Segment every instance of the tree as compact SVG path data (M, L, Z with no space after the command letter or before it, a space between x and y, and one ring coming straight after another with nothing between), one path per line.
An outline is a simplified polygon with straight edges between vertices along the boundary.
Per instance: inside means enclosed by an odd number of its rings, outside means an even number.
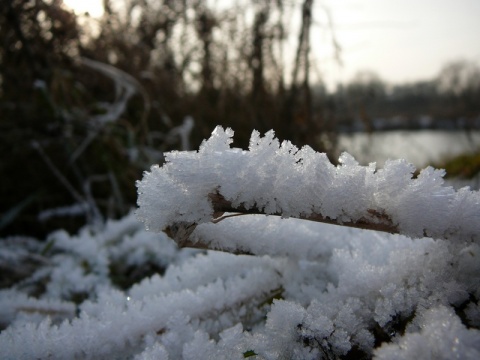
M439 94L441 100L439 106L442 117L455 119L460 116L468 118L466 126L470 127L469 122L472 122L478 114L478 99L480 95L480 68L476 64L465 61L457 61L446 65L441 71L435 81L436 88Z

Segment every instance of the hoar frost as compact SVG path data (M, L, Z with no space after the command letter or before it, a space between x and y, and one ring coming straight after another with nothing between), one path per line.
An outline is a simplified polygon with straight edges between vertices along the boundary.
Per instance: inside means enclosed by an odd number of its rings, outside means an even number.
M211 222L214 211L210 198L211 194L219 194L234 206L248 210L253 208L265 214L278 214L284 217L306 217L316 214L323 218L340 224L361 222L386 226L388 231L400 233L412 237L457 238L463 240L477 240L480 233L480 194L463 187L457 192L451 187L444 187L444 171L429 167L421 171L417 178L413 178L415 167L404 160L387 161L383 169L376 169L374 162L368 166L360 166L350 154L344 152L340 157L338 166L332 165L325 154L316 152L307 146L299 149L287 141L279 142L271 130L262 137L255 130L252 134L248 151L230 147L234 131L217 127L208 140L203 142L198 152L171 152L166 154L166 163L162 167L154 166L138 184L138 217L150 231L160 231L174 224L198 224Z
M402 160L388 162L383 169L358 165L348 153L341 156L341 165L333 166L324 155L305 147L299 150L288 142L279 143L270 131L263 138L254 132L248 152L230 148L233 132L217 128L210 139L204 142L198 152L170 152L164 167L153 167L139 184L139 207L137 215L149 229L157 231L174 226L184 230L192 243L201 242L209 249L219 248L227 252L253 254L257 256L236 255L208 250L180 249L163 233L146 232L132 215L118 221L111 221L102 229L85 228L76 236L62 231L51 234L50 256L40 261L38 249L45 247L30 240L28 250L14 239L0 239L0 266L20 262L30 257L37 260L21 282L0 290L0 357L8 359L54 358L179 359L337 359L343 356L384 359L478 359L480 355L480 261L478 192L462 189L457 192L443 185L442 171L426 169L416 179L412 178L413 167ZM315 215L337 220L340 225L363 220L374 212L386 216L366 218L371 221L389 219L401 234L390 234L295 219ZM113 279L119 268L142 269L148 264L157 264L164 272L146 276L125 288L120 288ZM235 208L284 216L255 215L228 217L218 222L211 193L219 194Z

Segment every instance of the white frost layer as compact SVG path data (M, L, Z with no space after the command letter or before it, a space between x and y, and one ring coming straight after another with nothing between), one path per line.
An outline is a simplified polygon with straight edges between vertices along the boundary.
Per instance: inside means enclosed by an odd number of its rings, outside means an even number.
M97 301L87 301L82 304L79 317L56 326L47 318L37 325L30 323L10 326L0 334L0 346L3 356L8 359L47 358L69 359L78 358L90 359L107 357L118 358L127 358L129 353L136 350L148 336L155 338L162 335L164 345L175 360L180 357L177 349L182 343L182 336L189 336L185 331L193 326L214 333L234 325L247 313L258 312L257 317L263 315L260 311L261 303L269 296L269 292L280 285L280 276L275 266L277 262L267 258L240 257L223 253L215 253L207 259L208 266L216 269L223 268L227 262L236 270L227 271L223 279L219 277L202 281L197 267L192 267L187 264L182 269L182 278L177 274L178 270L172 269L172 276L168 270L164 278L146 282L137 286L129 296L117 290L111 290L99 293ZM187 286L183 286L183 278L186 278ZM192 260L201 262L202 254L199 258ZM67 347L64 340L68 341Z
M262 137L256 130L252 134L248 151L230 147L234 131L217 127L208 140L203 142L198 152L171 152L166 154L166 163L163 167L153 166L137 184L139 195L137 216L149 230L160 231L174 223L183 222L200 224L211 221L213 210L207 195L217 191L235 206L243 204L247 208L256 207L268 214L280 214L284 217L295 217L315 213L342 222L355 222L362 218L368 218L369 211L386 214L401 233L412 237L459 238L463 240L478 239L480 235L480 193L463 188L456 192L453 188L443 186L444 171L429 167L423 170L417 178L411 178L416 168L404 160L387 161L383 169L376 169L374 162L368 166L360 166L350 154L342 153L339 166L332 165L325 154L316 152L308 146L299 149L287 141L280 143L271 130Z
M475 360L480 359L480 331L476 329L467 329L461 322L451 309L442 306L428 310L421 320L421 332L409 333L399 338L396 343L385 345L376 351L376 359L381 360L387 360L394 359L399 360L420 359L430 359L447 360L454 359Z
M254 255L284 256L293 259L312 261L323 259L330 255L332 248L341 246L345 239L339 238L335 226L321 226L317 223L306 221L301 221L293 218L285 219L275 216L250 215L226 218L218 223L206 223L198 225L192 234L192 240L201 242L207 245L209 249L217 249L233 253L248 253Z
M256 354L263 359L303 359L337 358L357 348L369 355L375 354L376 336L380 330L391 337L378 352L377 356L397 355L401 358L421 358L430 351L435 354L442 350L441 338L460 342L459 354L476 354L478 347L478 331L467 330L453 309L464 309L464 323L479 327L478 300L480 296L480 245L429 239L412 240L402 236L355 229L293 219L283 220L277 217L243 216L224 220L216 225L245 231L236 235L238 239L250 237L259 241L254 251L274 251L275 246L262 247L263 239L268 240L259 225L263 222L271 240L268 244L278 241L279 247L274 256L239 256L211 251L183 258L181 262L176 261L162 237L157 236L158 247L154 247L153 234L139 230L131 216L118 224L111 223L104 232L95 236L99 244L114 243L115 247L133 253L129 239L138 241L140 249L148 242L160 259L172 259L164 275L155 275L140 282L127 291L115 290L108 281L88 300L84 301L77 307L60 300L61 293L46 292L46 298L33 299L17 290L0 292L0 302L7 312L0 313L9 326L0 333L0 347L3 358L11 359L59 358L174 359L244 359L245 354ZM109 250L101 252L92 245L86 230L77 236L58 240L58 246L65 248L64 258L54 254L56 266L63 268L67 254L74 258L94 257L94 248L99 258L90 262L93 269L114 258ZM48 320L50 315L71 309L73 318L62 323ZM410 352L404 352L403 343L412 344L419 333L426 340ZM37 309L35 316L24 317L17 307ZM439 309L443 307L449 310L429 316L429 309ZM441 323L447 324L440 335L433 332ZM135 262L147 261L146 256L135 257ZM406 326L404 334L398 324L403 322ZM124 235L130 228L132 235ZM239 226L231 225L239 220Z
M17 325L26 322L40 322L45 316L49 316L54 320L62 320L65 318L73 318L75 314L75 306L71 303L54 299L36 299L18 291L11 289L5 290L1 289L0 292L0 327L3 327L15 321Z

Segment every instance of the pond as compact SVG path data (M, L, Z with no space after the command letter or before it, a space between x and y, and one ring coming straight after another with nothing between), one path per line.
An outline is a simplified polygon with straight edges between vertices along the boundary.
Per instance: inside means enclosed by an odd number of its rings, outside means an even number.
M383 167L384 162L388 159L394 159L403 158L412 163L418 168L422 168L430 164L464 153L478 151L480 150L480 131L451 131L431 130L409 131L398 131L378 132L370 134L365 133L343 134L339 135L338 144L339 151L346 151L353 155L361 164L365 165L371 162L376 162L378 167Z

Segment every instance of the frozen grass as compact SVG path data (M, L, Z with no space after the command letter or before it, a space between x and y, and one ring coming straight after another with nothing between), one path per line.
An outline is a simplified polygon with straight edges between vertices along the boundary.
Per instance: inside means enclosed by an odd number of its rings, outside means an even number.
M463 189L456 191L443 185L442 172L429 168L412 180L413 167L400 160L379 169L359 166L349 155L343 155L340 167L331 166L326 157L307 148L297 149L289 143L279 144L271 132L263 138L254 133L248 152L229 148L232 132L218 129L198 152L169 152L166 166L153 168L139 184L140 191L138 216L153 232L147 232L132 214L119 221L110 221L101 229L85 228L74 236L62 231L52 233L46 242L18 238L2 239L0 257L2 269L29 269L16 272L17 282L6 284L0 292L0 347L3 358L28 359L33 358L200 359L335 359L339 358L420 359L478 359L480 355L480 261L478 192ZM365 230L298 219L314 215L341 225L387 221L399 234ZM193 245L224 251L180 249L162 231L166 229ZM225 207L258 214L229 217L215 210L215 200ZM255 255L235 255L227 252Z

